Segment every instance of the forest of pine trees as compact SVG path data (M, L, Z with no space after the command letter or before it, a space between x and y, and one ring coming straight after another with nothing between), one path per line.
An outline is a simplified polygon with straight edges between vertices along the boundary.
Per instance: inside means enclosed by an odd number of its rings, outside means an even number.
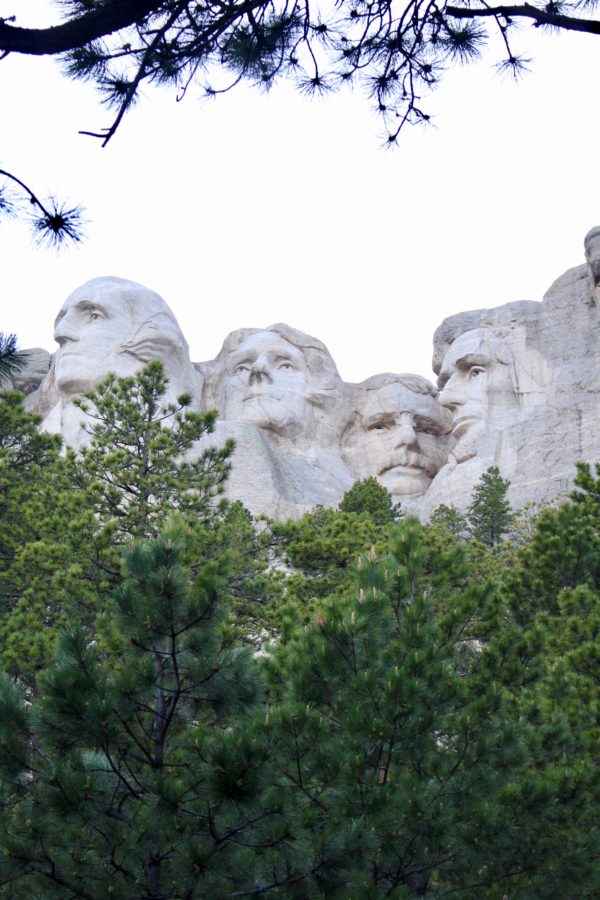
M40 433L17 392L0 393L0 895L21 900L56 898L283 898L588 898L599 897L600 595L600 469L580 464L572 496L541 511L513 513L506 500L508 485L493 468L483 475L466 514L443 506L427 526L405 516L373 478L356 484L336 509L319 508L292 523L255 521L243 505L222 500L232 447L185 455L213 426L215 417L164 404L165 378L156 362L134 379L108 379L83 400L94 416L87 450L62 453L58 438Z

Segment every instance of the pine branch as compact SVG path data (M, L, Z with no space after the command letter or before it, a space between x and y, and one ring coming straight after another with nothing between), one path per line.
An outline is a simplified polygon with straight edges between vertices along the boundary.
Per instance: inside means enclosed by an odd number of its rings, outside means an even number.
M9 171L0 168L0 176L17 185L25 195L30 206L35 212L31 215L30 219L34 234L34 239L37 244L47 243L58 250L64 243L70 241L76 243L81 242L83 235L82 228L84 224L84 209L79 206L69 208L52 198L43 203L26 183ZM0 210L11 215L19 215L19 207L6 202L0 204Z
M54 55L66 52L94 40L140 22L147 16L159 11L164 4L158 0L111 0L90 12L67 21L60 25L42 29L34 29L17 27L7 24L7 20L0 20L0 52L8 53L15 52L30 55Z
M533 20L537 26L545 25L560 28L566 30L600 35L600 20L582 19L557 13L525 3L521 5L505 5L490 7L474 8L466 7L448 6L444 9L446 14L455 18L466 19L503 16L505 18L528 18Z

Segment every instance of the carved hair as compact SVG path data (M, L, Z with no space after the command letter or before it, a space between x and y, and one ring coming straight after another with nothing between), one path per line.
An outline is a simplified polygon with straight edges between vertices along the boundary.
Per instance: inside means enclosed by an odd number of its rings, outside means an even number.
M206 366L204 402L205 408L215 408L222 412L224 408L225 381L231 376L228 364L229 357L249 338L258 334L273 333L300 351L307 369L309 384L305 396L308 403L307 414L303 436L305 440L310 436L311 443L317 443L321 448L338 446L339 433L343 425L346 394L346 388L341 379L330 353L321 341L283 323L277 323L266 328L242 328L229 334L216 358Z
M518 327L514 327L514 322L509 326L491 326L481 325L477 328L473 323L473 317L481 317L486 313L490 316L497 310L490 310L458 315L447 320L438 328L434 336L434 352L433 367L436 374L440 374L445 354L452 344L465 334L479 342L479 351L492 361L508 367L513 391L519 405L524 409L534 406L547 399L547 392L552 380L552 370L539 351L527 345L528 339L528 326L533 326L531 319L519 323ZM540 304L523 301L506 306L524 309L537 316Z
M349 405L348 414L342 437L342 442L347 442L356 430L361 428L362 416L362 410L370 392L379 390L390 385L397 385L412 393L437 401L439 391L429 380L419 375L410 373L381 373L366 379L362 382L352 386L351 401ZM449 427L449 418L447 412L442 408L438 406L438 411L441 423L448 419L445 426Z
M499 350L500 341L512 345L516 339L523 348L533 345L537 331L541 304L534 301L516 301L497 308L475 310L447 317L436 330L433 339L434 350L432 367L435 374L439 375L445 354L455 340L467 332L478 330L485 330L487 336L495 340L494 348Z
M432 383L420 375L405 373L400 374L390 373L382 373L368 378L358 385L356 389L367 391L374 390L378 390L389 385L398 384L410 391L417 394L430 396L434 399L438 397L438 390Z
M124 310L133 325L138 325L135 331L121 346L121 350L130 354L143 362L156 358L163 358L174 351L189 361L189 347L173 313L161 296L143 285L115 276L94 278L75 290L74 294L97 288L117 289Z

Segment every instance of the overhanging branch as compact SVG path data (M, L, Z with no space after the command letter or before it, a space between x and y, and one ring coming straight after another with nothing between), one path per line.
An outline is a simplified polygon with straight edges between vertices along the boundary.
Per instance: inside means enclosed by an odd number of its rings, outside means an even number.
M148 15L159 11L163 4L160 0L110 0L106 4L81 16L67 21L60 25L42 29L34 29L15 27L0 19L0 53L20 53L30 55L56 55L82 46L91 41L120 30L138 22Z
M530 18L538 25L545 25L567 30L600 35L600 21L585 19L549 12L527 3L517 5L506 5L476 8L448 6L444 10L446 14L458 19L467 19L502 16L506 18Z

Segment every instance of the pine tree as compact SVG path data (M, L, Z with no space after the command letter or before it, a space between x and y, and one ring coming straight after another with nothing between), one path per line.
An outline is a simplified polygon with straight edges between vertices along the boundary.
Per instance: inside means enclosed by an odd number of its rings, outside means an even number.
M178 509L198 531L200 546L206 546L206 528L220 526L221 521L216 504L227 474L231 443L220 449L199 449L196 442L213 428L215 414L200 415L185 409L191 398L182 395L177 405L163 403L166 382L161 365L154 361L134 378L120 379L110 376L81 402L93 424L88 424L92 444L79 455L71 451L44 474L45 484L32 483L27 501L22 504L21 514L31 525L31 533L22 532L11 568L12 601L0 623L0 642L3 665L31 681L38 669L48 662L56 631L75 618L89 628L120 577L120 548L135 538L156 536L169 514ZM37 442L56 441L40 435Z
M483 474L473 493L473 498L467 513L467 518L471 537L489 547L495 547L510 529L512 522L512 510L506 496L511 483L502 478L497 467L492 466Z
M375 524L380 525L392 524L400 515L400 504L394 505L391 495L373 476L357 482L345 493L339 504L339 509L344 512L365 513L369 515Z
M266 768L263 714L259 714L260 730L246 718L261 696L256 670L249 652L229 646L223 635L220 592L227 565L225 560L198 563L194 573L181 563L188 555L189 530L183 520L173 523L160 538L133 546L125 555L125 578L104 618L107 628L99 641L89 641L77 625L71 626L60 639L55 662L39 681L39 695L31 702L20 685L2 676L0 694L0 755L2 812L0 828L0 885L13 896L99 898L104 896L161 898L229 896L234 889L252 885L260 857L283 840L279 801Z
M298 520L282 523L271 523L274 557L279 568L271 578L277 582L278 591L274 596L276 606L270 604L270 621L275 632L285 640L297 627L301 627L312 617L324 598L340 595L353 586L356 566L364 549L373 546L382 551L387 545L386 535L390 525L376 523L368 512L353 512L318 507Z
M435 509L430 520L430 524L443 528L456 538L460 539L465 537L468 531L468 525L467 518L453 505L442 504Z
M221 449L211 448L199 449L197 443L205 434L212 432L217 415L215 411L203 414L188 410L192 397L183 394L175 404L165 404L163 399L167 385L162 364L155 360L134 377L120 379L110 374L95 390L85 393L85 399L76 402L89 418L84 427L91 437L91 445L78 454L71 452L68 457L73 484L87 492L95 506L96 514L116 541L156 535L168 513L176 509L197 521L208 520L213 514L214 501L222 491L229 469L228 460L234 444L231 440Z
M523 627L542 627L548 635L549 652L545 663L553 685L553 703L558 704L558 695L562 696L561 704L567 699L569 717L587 718L587 728L599 736L594 710L600 699L598 691L598 636L600 632L600 468L596 467L596 477L588 465L579 464L574 490L570 499L556 508L542 510L532 540L520 552L517 565L505 574L504 587L514 615ZM557 693L557 686L560 681L563 689Z
M53 489L53 478L59 459L60 441L58 437L40 433L38 427L40 418L23 410L22 395L15 391L0 392L0 613L4 614L14 605L19 595L14 578L15 558L20 548L28 541L37 539L45 507L53 505L57 498Z
M312 624L273 654L268 663L273 693L283 701L280 713L273 713L282 745L277 756L291 792L301 791L305 805L300 834L313 853L306 856L314 874L310 884L316 896L458 896L523 897L584 896L598 881L598 833L587 817L597 809L592 800L594 767L582 766L572 728L531 688L542 669L543 646L537 631L523 632L513 620L493 583L469 586L465 547L453 542L446 551L428 546L425 528L410 518L397 529L392 555L377 559L373 553L363 560L358 589L321 606ZM585 824L580 829L572 818L577 807Z
M5 378L9 378L11 374L21 369L26 363L26 354L20 353L17 349L17 339L15 334L10 334L6 335L0 331L0 382Z

